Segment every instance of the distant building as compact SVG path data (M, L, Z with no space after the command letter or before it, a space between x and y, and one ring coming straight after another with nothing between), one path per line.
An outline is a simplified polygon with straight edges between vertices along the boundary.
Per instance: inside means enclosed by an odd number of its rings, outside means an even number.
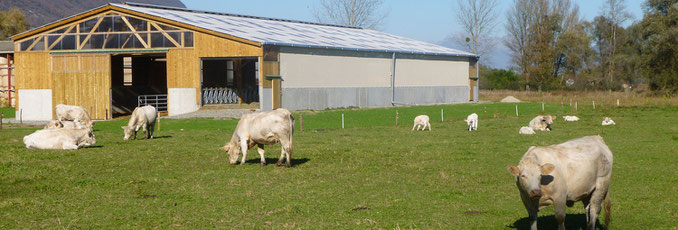
M14 88L13 77L13 73L12 68L14 52L14 43L11 41L0 41L0 106L11 106L15 105L16 95L14 91L13 93Z
M138 104L159 102L172 115L192 112L207 104L256 103L262 111L282 107L293 110L347 107L377 107L395 104L442 104L477 100L477 73L476 69L477 55L367 29L288 20L209 12L142 4L116 4L112 3L11 37L15 43L17 70L18 108L23 110L24 120L44 120L53 118L53 107L57 104L81 105L89 111L95 119L108 119L117 114L129 113Z

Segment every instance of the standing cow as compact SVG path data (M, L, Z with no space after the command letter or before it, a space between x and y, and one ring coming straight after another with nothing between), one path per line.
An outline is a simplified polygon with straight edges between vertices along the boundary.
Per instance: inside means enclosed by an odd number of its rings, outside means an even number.
M24 137L23 141L27 149L77 149L82 146L86 146L96 144L96 141L92 130L88 129L80 129L58 128L56 129L48 129L38 130L31 134Z
M55 112L57 120L62 121L71 121L78 122L85 125L91 129L94 124L89 114L83 107L70 105L58 104L55 108Z
M152 139L154 131L154 126L156 122L157 112L156 108L147 104L146 106L136 107L131 116L127 126L121 126L124 131L124 140L129 140L132 134L134 134L134 139L138 138L137 137L137 133L141 127L147 139Z
M469 126L468 131L477 130L478 126L478 116L476 113L472 113L464 120L467 124Z
M416 126L416 128L418 131L421 127L423 131L424 130L425 130L427 126L430 132L431 130L430 120L429 116L425 115L420 115L416 117L415 117L413 126L412 130L413 132Z
M550 131L551 129L551 125L553 124L553 120L556 119L556 116L546 115L542 116L538 116L533 119L530 121L528 126L534 130L535 131Z
M257 144L260 157L260 162L263 167L266 163L264 156L264 145L271 145L279 142L282 147L280 158L276 164L278 166L282 165L283 158L286 158L286 166L291 167L291 159L293 139L294 121L294 117L288 110L280 108L269 112L261 112L243 115L241 119L238 123L233 133L231 140L224 146L221 149L228 152L230 164L236 164L239 156L242 152L241 166L245 163L247 150Z
M586 209L587 223L587 229L595 229L596 222L604 200L605 206L605 224L609 227L610 205L608 190L612 171L613 154L600 136L587 136L567 141L561 144L542 147L530 147L517 166L511 165L507 167L508 171L515 176L517 185L524 205L529 215L532 230L537 230L537 214L540 209L550 204L554 205L556 221L560 230L565 229L564 224L567 206L571 207L576 201L582 201Z

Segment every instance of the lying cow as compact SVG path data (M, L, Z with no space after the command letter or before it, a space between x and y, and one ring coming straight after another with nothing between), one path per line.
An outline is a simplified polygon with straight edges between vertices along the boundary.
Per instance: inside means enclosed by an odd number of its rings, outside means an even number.
M476 113L472 113L464 120L467 124L469 126L468 131L477 130L478 126L478 116Z
M141 127L147 139L152 139L154 131L154 126L156 122L157 112L156 108L147 104L146 106L143 106L135 108L130 118L127 126L121 126L124 131L124 140L129 140L132 134L134 134L134 139L138 138L137 137L137 133Z
M608 117L604 117L603 122L602 120L602 125L605 126L610 125L614 125L616 124L612 119Z
M563 116L564 121L572 122L577 121L579 121L579 118L576 116Z
M278 109L268 112L261 112L243 115L236 127L234 131L231 140L221 149L228 152L230 164L236 164L239 156L242 152L241 166L245 163L246 159L247 150L257 144L260 157L260 162L263 167L266 163L264 156L264 145L271 145L279 142L282 147L281 155L276 165L278 166L282 165L283 158L286 158L286 166L290 168L291 164L292 145L293 141L294 119L293 115L287 109Z
M551 125L553 124L553 120L556 119L556 116L546 115L542 116L538 116L533 119L529 122L529 127L533 129L535 131L550 131L551 129Z
M520 134L530 135L535 134L535 132L532 128L525 126L520 128L519 133Z
M426 115L420 115L416 117L415 117L413 126L412 130L413 132L416 126L416 128L418 131L421 127L423 131L424 130L425 130L427 126L430 132L431 131L430 118Z
M79 129L59 128L57 129L48 129L38 130L31 134L24 137L23 141L27 149L77 149L82 146L86 146L96 144L96 141L92 131L89 129Z
M62 104L58 104L55 108L55 112L57 120L62 121L72 121L79 122L85 125L90 128L92 128L94 124L90 116L87 111L83 108L79 106L66 105Z
M608 190L610 182L613 160L613 154L600 136L587 136L567 141L561 144L542 147L530 147L517 166L507 166L508 171L515 176L517 185L524 205L528 212L531 223L531 229L537 230L537 215L539 210L547 205L554 204L555 216L559 229L565 229L564 224L566 213L566 206L571 207L578 201L582 201L585 207L588 222L587 229L595 229L597 219L601 209L601 203L605 202L605 224L609 227L610 205Z
M85 129L91 128L78 122L70 121L69 121L50 120L44 127L44 129L53 129L60 128L79 129Z

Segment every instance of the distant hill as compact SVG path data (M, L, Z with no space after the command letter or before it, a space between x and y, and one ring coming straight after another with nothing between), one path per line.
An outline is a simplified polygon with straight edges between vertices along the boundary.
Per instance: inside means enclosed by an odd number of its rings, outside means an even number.
M110 2L115 3L121 3L128 2L128 0L0 0L0 10L6 10L13 6L20 8L25 15L30 26L30 28L35 28L58 20L67 17L104 5ZM185 5L179 0L129 0L129 2L143 3L168 6L185 8Z

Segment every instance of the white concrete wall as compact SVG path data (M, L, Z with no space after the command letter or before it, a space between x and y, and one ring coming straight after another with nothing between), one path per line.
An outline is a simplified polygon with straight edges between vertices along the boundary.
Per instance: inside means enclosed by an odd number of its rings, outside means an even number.
M437 60L417 59L411 59L401 58L400 60L396 54L396 79L395 83L396 87L427 86L469 86L469 65L468 61Z
M284 81L281 85L285 88L313 88L336 87L390 87L391 81L390 75L391 69L391 59L387 58L364 57L336 56L309 54L286 53L280 52L280 74Z
M29 121L43 121L52 119L52 89L19 89L18 92L20 100L19 103L19 110L16 114L16 119L20 119L21 115L21 119Z
M195 88L168 88L168 109L169 115L177 115L197 111L200 106L195 102L197 101L196 97L197 97Z

